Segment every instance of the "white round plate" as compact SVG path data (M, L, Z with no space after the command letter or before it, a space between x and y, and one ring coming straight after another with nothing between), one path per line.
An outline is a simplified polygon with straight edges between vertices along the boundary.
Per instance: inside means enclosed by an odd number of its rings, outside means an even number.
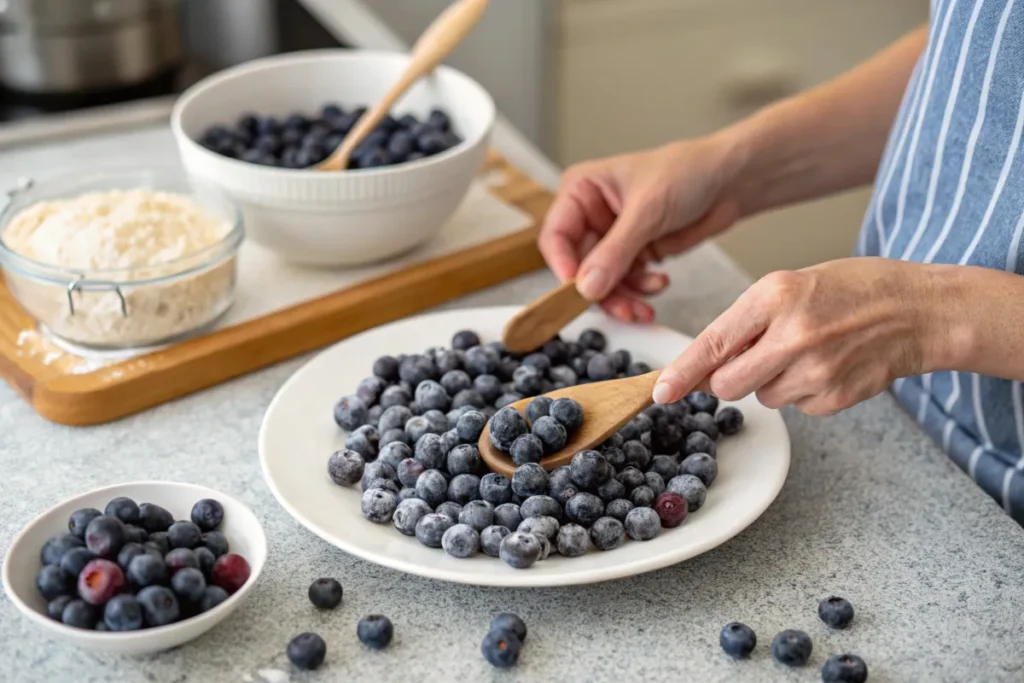
M448 346L455 331L474 329L484 342L499 339L503 326L518 308L500 307L455 310L409 318L364 332L328 348L295 373L280 390L267 410L259 436L259 453L265 480L280 503L296 520L329 543L360 558L404 572L452 582L489 586L528 587L583 584L625 577L669 566L704 552L732 538L759 517L779 493L788 472L790 453L789 435L779 413L761 406L752 396L735 404L745 415L745 426L739 435L723 439L718 448L719 476L708 491L705 505L680 526L646 542L628 541L611 552L591 551L579 558L565 558L555 554L525 570L517 570L484 554L460 560L399 533L392 525L375 525L361 516L359 487L347 488L335 485L326 473L329 455L343 446L345 435L333 421L333 406L341 396L354 393L358 381L370 374L373 361L381 355L418 352L432 346ZM588 312L569 325L563 336L571 339L588 326L603 330L612 349L629 349L635 358L662 368L692 341L681 333L659 326L636 326L617 323L602 315Z

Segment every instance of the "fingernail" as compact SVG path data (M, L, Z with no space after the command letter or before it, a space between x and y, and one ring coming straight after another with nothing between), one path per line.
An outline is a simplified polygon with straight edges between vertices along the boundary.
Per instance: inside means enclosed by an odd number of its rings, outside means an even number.
M655 386L653 390L653 398L656 404L663 404L671 402L674 392L671 386L666 382L659 381Z
M644 293L653 293L658 292L665 287L665 276L657 273L649 273L644 276L641 283L641 288Z
M606 292L608 276L606 271L601 268L594 268L587 272L577 286L578 290L583 297L592 301L596 301L604 297Z

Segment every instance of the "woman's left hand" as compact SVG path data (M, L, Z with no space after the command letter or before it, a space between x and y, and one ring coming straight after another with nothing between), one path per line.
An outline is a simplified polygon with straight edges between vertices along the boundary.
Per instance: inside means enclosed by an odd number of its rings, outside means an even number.
M797 271L771 273L750 287L730 308L704 330L662 374L653 393L657 403L673 402L696 388L707 390L726 400L736 400L755 392L760 402L771 409L793 404L804 413L828 416L884 391L894 379L939 369L957 318L956 297L948 297L947 266L926 265L879 258L846 258Z

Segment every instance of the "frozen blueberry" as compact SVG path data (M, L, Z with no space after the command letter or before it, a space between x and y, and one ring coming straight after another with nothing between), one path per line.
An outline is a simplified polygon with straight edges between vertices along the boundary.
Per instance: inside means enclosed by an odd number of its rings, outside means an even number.
M698 453L686 457L680 465L679 474L692 474L701 480L705 487L709 487L714 481L717 476L718 468L716 460L709 455L704 453Z
M640 441L634 440L626 440L621 448L623 464L619 466L617 456L616 462L612 462L612 458L607 449L604 454L609 461L618 471L622 471L626 466L631 466L641 471L646 470L651 461L651 456L650 452Z
M584 349L589 349L597 352L601 352L606 348L607 342L604 334L598 330L590 328L585 330L579 335L578 340L579 345Z
M347 396L339 400L334 409L334 418L337 424L343 429L351 431L366 423L367 417L367 407L364 401L356 396Z
M424 545L434 548L441 548L443 534L456 523L446 515L437 513L432 513L423 516L416 525L415 530L415 537Z
M632 466L628 466L616 475L616 479L624 485L627 493L631 492L636 488L646 484L646 480L644 474L638 469Z
M484 399L488 403L493 403L503 394L503 389L500 381L494 374L484 374L476 377L473 381L473 387Z
M380 398L379 403L385 410L385 414L391 409L396 407L408 409L409 404L413 401L410 391L404 385L392 385L385 389ZM389 428L396 426L404 426L404 424L411 416L411 411L405 414L404 419L396 425L398 418L394 418L394 422L390 421L385 421L383 413L377 427L382 429Z
M568 519L583 526L588 527L605 514L605 504L598 496L585 492L579 492L565 504L565 514Z
M592 543L598 550L611 550L620 546L625 539L625 529L623 523L612 517L606 516L598 519L591 526L589 532Z
M356 452L347 450L341 450L332 454L328 461L328 474L335 484L343 486L353 486L362 479L365 465L364 458Z
M672 455L678 452L685 436L685 431L681 425L667 417L657 419L651 433L651 442L650 447L654 454Z
M570 471L568 466L562 466L549 473L548 494L563 506L570 498L578 493L579 489L572 480Z
M104 515L117 518L126 524L134 524L138 522L140 513L139 508L136 502L130 498L126 497L118 497L109 501L104 511Z
M542 536L550 541L554 541L557 535L560 525L558 521L555 517L547 516L538 516L524 519L520 524L516 531L536 534Z
M206 586L206 580L202 573L199 569L191 568L186 568L175 573L171 580L171 586L177 597L186 602L191 603L198 603L202 597Z
M476 554L480 548L480 542L479 533L469 525L460 523L452 526L446 530L442 536L442 548L450 555L460 558L466 558Z
M382 447L377 458L379 462L385 463L390 466L397 472L398 468L403 461L413 458L413 451L408 444L399 441L395 441Z
M547 493L548 476L543 467L535 463L527 463L517 467L511 480L511 486L514 493L524 497Z
M462 509L461 505L453 501L447 501L436 507L435 513L446 515L454 523L458 523Z
M717 444L708 436L702 432L694 432L687 435L683 450L684 457L700 453L704 453L709 455L714 459L717 455Z
M536 536L540 543L541 549L538 559L539 562L548 558L554 546L551 541L544 535L539 533L535 533L532 535Z
M460 505L464 505L474 500L480 500L480 495L479 491L480 479L478 476L471 474L460 474L453 477L448 487L447 492L448 500L456 503Z
M84 539L86 528L91 521L102 514L99 510L92 508L83 508L72 513L69 518L68 527L70 534L80 539ZM57 560L59 563L59 556Z
M513 503L505 503L495 507L494 514L494 521L495 525L503 526L509 529L517 529L522 520L520 505Z
M604 457L599 452L592 450L585 450L576 454L570 462L570 472L574 483L582 489L595 489L612 476L612 468Z
M705 502L707 489L701 480L697 477L690 474L682 474L670 480L667 485L667 491L680 495L687 501L688 511L695 512L701 508Z
M559 529L555 541L556 548L561 555L567 557L578 557L584 555L590 545L590 538L587 530L581 526L576 524L571 523L561 526Z
M388 385L383 379L374 375L363 379L358 383L355 395L362 400L366 406L371 406L379 402L381 395Z
M553 400L545 396L538 396L531 401L527 406L525 412L527 418L531 424L535 424L538 419L549 415L549 408Z
M444 412L434 409L429 409L424 412L422 416L427 421L430 426L430 432L435 434L442 435L450 430L452 426L449 422Z
M529 497L520 504L520 512L524 519L542 516L547 516L559 520L562 518L562 506L557 500L547 495L534 495Z
M704 412L714 415L717 410L719 401L715 396L705 392L698 391L691 393L684 398L694 412Z
M806 664L812 654L812 642L809 636L803 631L790 629L778 633L771 642L771 652L774 659L781 664L792 667L800 667Z
M559 365L551 368L548 373L549 376L554 383L563 385L559 388L574 386L578 383L577 375L571 367L564 365Z
M437 375L437 368L433 361L424 355L414 354L406 357L399 362L399 375L401 379L409 383L414 387L418 387L420 383L434 379Z
M36 582L36 586L39 593L45 600L49 601L63 595L71 595L73 592L71 577L62 570L59 566L50 565L46 565L37 573Z
M378 455L378 448L379 438L376 432L376 428L369 425L365 425L356 431L349 434L346 439L345 444L345 450L352 451L360 454L366 460L374 460ZM372 439L365 431L358 430L373 429Z
M628 513L624 524L627 535L634 540L641 541L647 541L657 536L661 529L661 525L658 513L649 507L636 507Z
M426 410L436 410L447 411L452 403L448 393L440 383L432 380L427 380L422 382L416 387L415 396L415 401Z
M513 392L506 392L501 395L494 403L495 408L499 409L503 409L525 398L520 394Z
M509 454L514 464L519 465L524 465L528 463L539 463L545 454L544 443L536 434L523 434L515 439L510 447Z
M403 487L415 487L420 476L426 469L423 464L411 458L407 458L398 463L396 470L397 476L399 481Z
M822 667L821 674L823 683L865 683L868 678L868 672L866 664L862 658L853 654L832 655Z
M611 359L607 356L599 353L590 358L587 364L587 377L594 381L604 381L614 379L616 375L616 369Z
M204 534L202 538L203 547L211 551L214 556L218 558L223 555L229 553L229 545L225 536L220 531L211 531Z
M425 516L432 513L430 506L423 500L416 498L402 500L397 506L393 514L392 519L394 525L399 532L407 536L415 536L417 523Z
M457 426L453 428L458 435L457 424L460 418L465 414L472 411L477 410L474 406L466 405L458 408L454 408L447 413L446 416L449 424ZM473 441L463 439L460 436L460 441Z
M487 416L480 412L475 410L471 410L464 413L458 420L456 424L456 431L460 439L467 443L477 443L487 422Z
M504 407L497 412L491 420L489 434L492 445L499 450L508 453L516 439L529 431L525 418L514 408Z
M553 418L548 416L541 416L533 422L532 435L538 437L543 446L543 450L544 454L549 455L553 454L565 447L568 437L566 428L560 423Z
M388 464L379 460L370 463L365 466L361 480L361 488L364 492L370 489L370 484L380 479L388 480L393 482L397 481L397 475L394 469Z
M461 524L468 525L478 532L484 531L483 529L492 525L494 517L494 506L486 501L478 500L466 502L459 514L458 521Z
M513 374L513 388L515 392L524 396L535 396L542 393L544 376L537 368L529 366L523 365L515 370Z
M397 429L405 430L405 426L413 417L411 411L405 405L395 405L385 409L380 418L378 425L378 429L383 435L391 431Z
M654 491L648 486L644 484L633 489L629 494L629 498L635 507L651 507L655 499Z
M480 543L482 551L489 556L495 558L499 557L501 541L511 532L507 527L496 525L492 525L487 527L480 532Z
M465 351L469 349L480 345L481 341L479 337L475 332L468 330L463 330L456 333L453 337L451 343L452 348Z
M854 609L851 603L842 597L831 596L819 602L818 611L819 617L823 623L834 629L846 629L854 618Z
M481 652L484 658L493 666L497 668L511 668L516 665L522 644L514 632L504 629L492 629L485 636L481 645Z
M430 469L423 472L417 480L415 487L418 496L430 506L434 508L444 503L447 499L448 482L440 471L434 469Z
M147 625L152 627L161 626L177 621L180 613L179 603L174 594L169 588L154 585L141 589L137 595L137 600L142 608L144 620Z
M649 471L644 474L645 481L645 485L649 487L656 497L660 495L666 491L666 486L665 479L659 474L653 471ZM674 460L672 465L675 465Z
M742 429L744 417L740 410L732 406L727 406L719 410L715 417L715 422L721 434L728 436L735 435Z
M386 617L381 615L368 615L359 621L357 627L357 636L362 643L368 647L379 650L387 647L393 639L394 630L392 622Z
M415 442L414 455L415 460L421 463L426 469L441 469L445 467L447 463L447 453L444 442L439 434L427 433L419 437L419 439Z
M618 520L624 522L629 512L634 509L634 505L628 499L620 498L610 502L606 505L605 514Z
M499 556L508 565L518 569L524 569L530 567L539 559L542 549L538 537L533 534L515 531L511 533L502 540L499 549Z
M732 622L723 627L720 633L719 643L726 654L736 659L748 658L756 646L756 635L750 627L738 622Z
M714 418L711 414L704 412L697 412L687 416L683 420L683 425L687 432L691 433L698 432L706 434L715 442L719 437L719 431Z
M320 636L314 633L305 632L293 637L287 646L286 653L289 660L299 670L315 670L321 666L326 656L326 644Z
M648 469L649 472L654 472L660 475L662 479L666 481L671 479L677 475L679 466L673 457L663 455L658 455L652 459Z
M686 500L678 494L671 492L664 492L657 496L654 503L653 508L660 520L661 526L665 528L674 528L678 526L686 519L688 512L688 505Z
M626 493L625 487L621 482L614 478L610 478L597 488L597 495L606 503L625 497Z
M512 496L511 482L506 476L496 473L488 473L481 478L480 485L480 492L481 498L495 506L501 505L510 501Z
M390 522L397 506L397 497L394 492L378 488L365 491L362 497L361 508L363 515L372 522L380 524Z
M462 444L456 446L449 451L447 458L447 468L450 474L454 475L469 474L473 474L479 471L483 466L478 449L474 444Z
M125 525L117 517L103 515L93 519L87 527L85 537L86 546L97 555L104 558L115 558L126 539ZM65 537L78 543L78 538L71 536Z
M465 359L464 363L466 371L473 377L492 374L498 369L500 358L499 354L489 347L483 346L475 346L465 351Z
M399 379L398 369L399 365L397 359L389 355L385 355L377 359L372 366L372 371L374 375L386 381L391 382L395 381Z
M578 402L570 398L560 398L553 401L549 409L549 415L563 425L569 434L574 433L582 424L584 418L582 408Z
M454 396L460 392L473 388L473 381L465 371L461 370L452 370L447 372L441 377L440 384L450 396Z

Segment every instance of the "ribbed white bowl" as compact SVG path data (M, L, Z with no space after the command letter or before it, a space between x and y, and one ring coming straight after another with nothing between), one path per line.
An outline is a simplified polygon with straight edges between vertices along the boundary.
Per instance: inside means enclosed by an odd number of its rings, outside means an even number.
M396 80L408 59L406 54L334 49L286 54L253 61L215 74L191 87L178 100L172 114L172 127L184 166L191 175L219 187L237 203L245 216L248 237L289 261L312 265L358 265L383 260L409 250L433 238L464 198L485 157L495 117L494 101L478 83L454 69L440 66L433 75L415 85L396 106L393 113L426 116L433 107L444 107L463 143L439 155L393 167L335 172L281 169L251 164L215 154L195 142L208 126L232 123L245 112L282 116L298 111L311 115L332 100L348 107L373 105Z

